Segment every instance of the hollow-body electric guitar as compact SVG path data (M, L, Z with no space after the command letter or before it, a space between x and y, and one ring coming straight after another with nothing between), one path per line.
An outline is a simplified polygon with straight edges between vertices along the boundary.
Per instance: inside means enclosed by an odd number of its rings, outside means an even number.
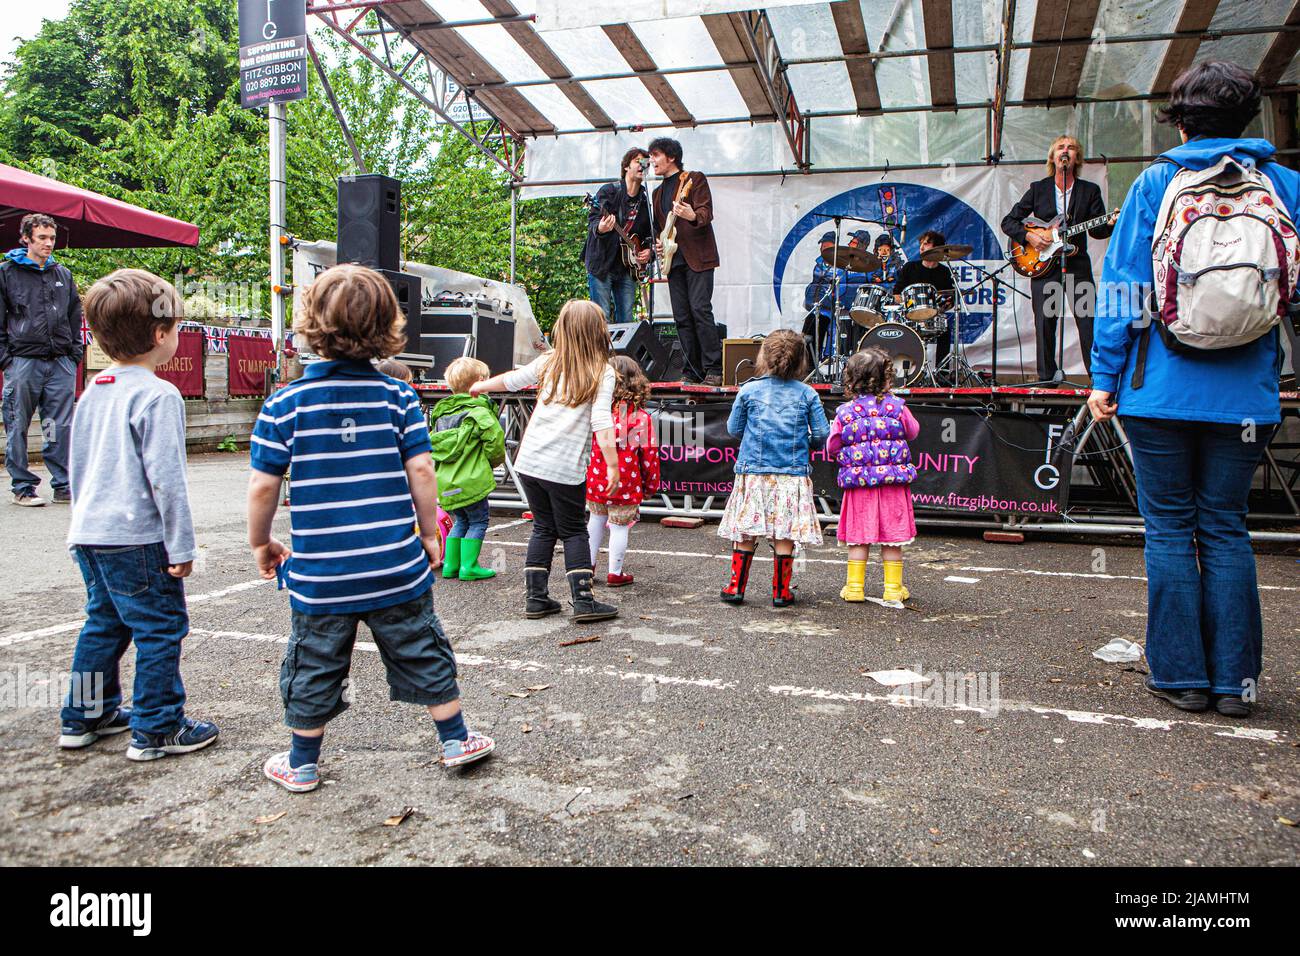
M667 279L678 246L676 242L676 223L677 217L675 212L670 212L664 221L664 227L659 236L660 249L659 258L659 266L662 277ZM688 197L694 181L690 179L690 174L683 170L678 185L678 189L674 201L674 205L678 202L684 202Z
M1119 214L1115 211L1061 230L1060 226L1065 217L1059 215L1046 222L1032 215L1023 221L1028 234L1036 234L1049 241L1049 245L1041 250L1035 250L1027 241L1023 245L1012 239L1008 245L1008 256L1015 272L1027 278L1039 278L1058 265L1062 250L1067 258L1077 252L1077 247L1065 240L1088 230L1113 222Z
M640 237L630 233L618 222L615 215L614 229L620 238L622 259L625 265L633 274L635 280L639 283L647 281L650 270L649 263L643 264L639 262L638 257L645 247ZM596 200L588 193L583 200L585 206L592 209L597 209ZM602 216L614 214L605 203L601 203L598 210Z

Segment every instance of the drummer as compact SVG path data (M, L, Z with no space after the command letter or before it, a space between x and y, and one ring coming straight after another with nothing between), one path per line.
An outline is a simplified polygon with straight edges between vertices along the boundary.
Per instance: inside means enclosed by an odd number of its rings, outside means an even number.
M828 231L822 235L819 241L819 250L813 269L812 280L805 288L804 306L806 313L804 335L810 339L814 335L813 326L815 317L819 320L821 339L819 352L822 358L827 354L834 306L831 295L839 300L841 307L845 306L847 271L843 268L833 268L828 260L835 246L836 232ZM836 289L830 294L831 286Z
M946 262L941 261L931 262L923 260L924 254L931 249L947 244L945 236L937 231L931 230L922 234L919 239L919 253L917 259L908 262L899 269L893 287L895 298L900 303L903 299L902 292L909 286L917 284L929 285L940 291L949 290L955 292L955 280ZM947 319L947 330L936 341L936 366L943 363L951 351L952 319L950 314Z

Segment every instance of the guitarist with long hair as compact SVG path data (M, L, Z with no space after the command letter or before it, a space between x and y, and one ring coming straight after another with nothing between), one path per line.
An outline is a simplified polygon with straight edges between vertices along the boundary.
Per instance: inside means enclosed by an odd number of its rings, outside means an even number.
M588 230L583 256L588 276L590 299L602 308L611 323L634 322L637 280L628 259L643 268L652 257L650 216L643 185L642 160L649 158L646 150L635 146L625 153L621 161L621 181L603 185L590 205ZM618 233L622 233L639 245L640 249L632 249Z
M1046 178L1035 181L1002 221L1001 228L1008 237L1028 251L1048 255L1053 248L1053 240L1035 225L1063 217L1059 228L1107 215L1100 188L1096 183L1078 178L1084 164L1080 143L1073 137L1062 135L1053 142L1046 158ZM1057 363L1059 318L1063 316L1066 298L1070 300L1086 369L1091 370L1095 290L1092 266L1085 235L1078 235L1071 241L1075 251L1066 257L1064 274L1061 269L1059 252L1031 282L1032 305L1035 319L1038 378L1044 382L1060 382L1064 376ZM1104 222L1086 232L1095 239L1109 238L1114 222Z
M673 315L684 357L684 381L721 386L721 343L712 308L714 273L720 262L712 225L713 205L707 178L698 171L682 171L682 145L675 139L660 137L649 143L649 154L655 172L662 180L653 195L656 228L661 231L655 242L661 274L666 275Z

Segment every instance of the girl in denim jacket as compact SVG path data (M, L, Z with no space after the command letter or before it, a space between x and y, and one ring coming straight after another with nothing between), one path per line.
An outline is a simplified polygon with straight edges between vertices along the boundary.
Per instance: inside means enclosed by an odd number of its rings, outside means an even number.
M811 442L820 446L831 432L819 395L801 380L805 366L805 348L802 338L792 329L773 331L764 341L757 360L758 376L745 384L738 393L728 423L728 432L741 438L733 486L717 534L733 542L731 581L721 593L722 602L742 604L757 537L770 538L775 552L772 591L773 606L782 607L794 603L791 582L794 549L800 545L821 545L823 540L815 508L809 451Z

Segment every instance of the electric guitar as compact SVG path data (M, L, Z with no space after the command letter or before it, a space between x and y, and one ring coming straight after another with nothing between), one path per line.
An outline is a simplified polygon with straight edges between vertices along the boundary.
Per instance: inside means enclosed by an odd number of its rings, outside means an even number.
M1040 251L1035 249L1027 242L1023 245L1011 239L1008 245L1008 257L1015 272L1027 278L1037 278L1043 276L1059 263L1062 250L1067 258L1077 252L1077 247L1065 240L1088 230L1113 222L1118 216L1118 210L1062 230L1059 228L1065 216L1059 215L1046 222L1034 216L1024 219L1027 234L1036 234L1049 241L1049 245Z
M645 248L639 236L629 233L615 218L614 229L620 238L620 246L623 264L632 272L636 282L641 283L647 281L649 274L649 261L653 261L653 257L645 264L639 263L637 256ZM584 206L595 210L598 204L589 192L583 199ZM603 216L611 213L606 204L600 203L599 212Z
M664 227L659 236L659 241L661 248L659 259L660 272L664 279L668 277L674 256L678 246L676 242L676 212L670 212L665 220ZM688 197L693 184L689 174L683 170L674 202L684 202Z

